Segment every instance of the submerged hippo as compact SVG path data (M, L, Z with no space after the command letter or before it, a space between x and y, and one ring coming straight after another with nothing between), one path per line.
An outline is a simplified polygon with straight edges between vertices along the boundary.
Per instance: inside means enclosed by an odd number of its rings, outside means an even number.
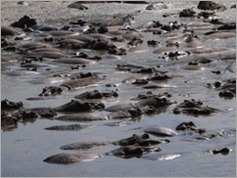
M49 86L44 88L41 94L38 95L41 96L55 96L61 94L63 91L68 90L76 89L80 87L83 87L99 83L100 82L105 79L104 78L103 76L99 76L95 74L88 72L90 73L82 73L76 74L70 77L70 79L62 83L58 86Z
M79 114L69 114L57 117L58 118L54 118L57 120L68 121L80 121L78 122L82 121L80 122L93 121L106 120L108 119L107 116L102 115L104 114L94 113L83 113Z
M50 130L65 131L75 131L83 129L92 127L92 125L88 125L76 124L71 124L69 125L56 125L49 127L45 128L45 130Z
M96 110L101 110L105 108L105 105L103 103L97 102L83 102L79 100L71 100L71 101L67 103L62 105L55 108L54 107L55 111L62 112L69 112L73 113L74 111L74 113L83 112L88 112Z
M142 115L142 110L138 109L140 108L134 107L132 108L128 109L130 108L128 108L124 110L116 111L109 114L108 113L108 118L111 119L119 119L130 118L134 118L138 117Z
M131 146L123 146L119 148L106 153L104 154L107 155L111 155L123 158L131 158L135 157L139 158L144 154L155 151L156 152L162 151L160 150L162 149L158 148L143 146L139 146L133 145Z
M219 93L219 97L227 99L230 99L236 96L236 80L235 78L231 78L227 80L226 80L221 83L222 82L216 81L215 83L211 84L207 84L208 87L216 88L218 92L219 91L220 91Z
M176 130L191 130L195 132L200 133L200 134L205 132L205 129L196 127L196 125L191 121L189 122L184 122L180 124L176 127Z
M232 150L226 147L219 149L211 149L209 152L215 155L216 154L228 155L231 150L232 152Z
M151 126L153 127L149 127L144 130L144 132L149 133L156 136L165 137L170 137L178 135L178 133L172 129L164 127L156 126Z
M99 155L97 154L76 153L60 153L58 154L57 154L50 156L43 160L43 161L48 163L65 164L69 164L79 162L85 162L92 161L102 156Z
M191 100L183 100L185 101L177 106L176 107L173 112L176 114L183 113L192 115L196 116L201 115L209 115L214 112L218 111L218 109L207 106L203 106L203 103L201 101L197 101L193 99Z
M18 35L22 33L23 33L20 29L11 27L3 26L1 26L1 35L4 36L11 36Z
M95 91L90 91L83 93L79 95L76 95L74 98L82 100L95 99L99 99L113 97L118 97L118 93L114 91L108 92L110 91L106 92L100 92L97 90L93 90Z
M1 102L1 110L15 110L19 109L23 107L23 103L21 102L16 102L10 101L7 99L3 100Z
M80 142L74 143L61 146L60 149L65 150L86 150L95 148L103 146L106 146L108 143L104 141L82 141Z
M127 138L112 142L112 144L116 145L125 146L134 145L147 146L155 145L157 144L170 142L167 140L154 140L150 139L149 135L146 133L142 135L139 135L133 134L132 137Z
M198 9L207 10L214 10L223 11L227 9L226 6L225 6L221 4L215 3L217 2L209 1L200 1L197 7Z

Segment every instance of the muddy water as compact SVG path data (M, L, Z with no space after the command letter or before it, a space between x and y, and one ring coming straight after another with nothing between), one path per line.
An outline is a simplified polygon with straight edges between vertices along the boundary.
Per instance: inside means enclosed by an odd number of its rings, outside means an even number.
M120 97L103 101L107 107L121 103L129 103L131 98L136 97L139 93L149 91L156 93L168 92L172 95L170 99L180 103L184 100L193 98L200 100L206 105L220 109L220 111L209 116L193 116L182 114L176 115L172 113L176 104L169 106L165 112L150 116L143 115L139 120L125 120L121 126L109 126L106 124L122 121L120 120L110 120L90 122L94 127L76 131L50 131L43 129L55 125L68 124L68 122L53 120L42 118L31 123L19 124L16 129L9 131L1 131L1 155L2 177L35 176L39 177L50 176L63 176L67 177L74 176L80 177L85 176L93 177L108 176L114 176L161 177L166 176L170 177L193 176L236 176L236 149L235 145L236 135L236 98L228 99L219 98L217 90L207 88L206 84L235 77L235 65L232 72L224 69L234 60L218 60L218 56L210 57L214 62L203 65L199 68L190 70L186 67L189 62L196 58L192 56L188 56L175 60L158 58L158 54L153 53L154 47L148 47L147 51L137 53L129 52L120 59L104 59L79 70L71 70L69 66L61 65L52 66L50 72L44 69L15 76L6 74L19 68L19 61L13 61L7 71L2 71L1 80L1 93L2 99L8 99L12 101L22 101L25 108L44 107L55 107L70 101L75 95L96 89L100 90L109 89L117 90ZM222 132L227 134L207 140L196 140L192 134L183 135L181 131L179 136L169 138L170 144L160 144L161 152L156 153L150 153L139 158L124 159L112 156L104 156L93 161L66 165L50 164L42 161L48 156L62 152L59 148L63 145L80 141L113 141L129 137L134 134L142 134L145 127L156 125L173 129L182 122L193 121L198 127L203 128L211 132ZM68 74L88 71L100 73L107 76L106 80L97 85L64 92L63 94L54 99L30 101L25 98L37 96L45 86L56 85L60 83L52 83L53 75L61 73ZM123 63L141 65L147 67L161 66L159 69L175 76L181 76L162 82L176 87L153 89L146 89L126 83L121 82L134 74L127 72L120 72L115 70L116 66ZM181 23L188 23L199 19L185 18L181 19L176 15L185 7L196 7L197 2L187 3L183 2L173 3L169 2L167 10L153 11L145 11L145 6L141 6L141 12L136 14L132 27L137 27L152 20L159 20L164 24L175 20ZM231 51L236 49L236 37L222 40L204 40L204 45L209 47L213 46L226 47ZM216 13L226 22L235 22L235 9L229 9L233 2L227 3L228 11ZM147 41L152 39L160 41L164 47L167 37L150 33L143 33L145 47ZM231 151L228 155L210 154L209 149L228 147ZM84 152L98 153L103 154L118 147L109 145L104 147ZM108 88L104 86L111 83L117 84L117 87ZM165 13L172 13L176 14L165 18L161 16ZM220 70L221 74L217 75L209 71ZM97 54L97 52L87 51L92 54ZM197 30L197 34L204 34ZM181 33L181 29L175 33Z

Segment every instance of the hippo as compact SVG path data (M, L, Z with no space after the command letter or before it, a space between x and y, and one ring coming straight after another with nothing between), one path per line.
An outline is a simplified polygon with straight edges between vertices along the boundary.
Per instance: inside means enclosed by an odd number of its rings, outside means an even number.
M147 50L149 49L141 45L137 45L139 46L131 47L128 49L129 52L138 53L149 51Z
M32 28L30 29L42 31L46 31L59 30L59 28L55 26L48 24L39 24L41 25L36 24L30 27Z
M133 16L129 15L122 17L114 17L111 19L110 19L106 22L105 23L106 26L122 26L127 24L130 25L131 23L132 18L133 20Z
M187 39L185 41L185 47L188 48L198 48L203 47L203 45L200 39L197 35L191 34L193 35L189 35Z
M23 33L20 29L6 26L1 26L1 36L12 36L19 35Z
M174 102L172 102L164 97L154 96L155 97L151 97L147 99L142 100L136 103L135 102L135 106L137 106L138 108L147 107L145 106L150 106L155 108L164 107L169 105L173 103Z
M68 5L67 7L70 8L74 8L80 10L86 10L89 8L87 7L84 5L83 5L79 2L75 2L73 3Z
M83 65L90 64L94 64L95 62L94 60L86 59L87 58L68 57L69 58L65 58L55 59L51 61L54 63L59 63L72 65L70 64L79 64Z
M76 153L59 153L50 156L43 160L43 161L48 163L63 164L70 164L78 162L85 162L92 161L102 156L98 154Z
M128 158L132 158L134 157L139 158L144 154L146 154L150 152L155 152L153 151L158 152L162 150L160 148L143 146L131 145L133 146L123 146L119 148L106 153L104 154L109 156L111 155L123 158L130 159Z
M113 112L107 116L111 118L126 118L135 117L139 116L143 114L151 114L156 112L156 111L166 107L173 103L174 102L172 102L164 97L161 97L155 96L136 102L138 103L129 103L116 105L106 108L105 111Z
M93 90L95 91L90 91L80 94L81 95L76 95L74 98L82 100L95 99L100 99L114 97L118 97L118 93L114 91L108 92L100 92L97 90Z
M218 81L213 83L214 84L207 84L208 87L216 88L216 89L221 92L219 92L219 97L227 99L230 99L236 96L236 80L235 78L231 78L227 80L222 82L222 83Z
M211 12L201 11L202 12L198 13L197 17L199 18L204 17L202 18L207 19L211 17L215 16L215 12Z
M57 40L56 45L58 45L59 48L64 48L68 47L66 48L71 48L75 49L76 48L80 49L85 42L78 39L63 39L58 41Z
M83 102L79 100L74 100L75 99L71 100L71 101L67 103L62 105L55 108L54 109L59 112L68 112L72 113L85 112L90 112L96 110L101 110L105 108L105 105L103 103L97 102Z
M140 66L131 64L117 64L117 68L116 66L115 70L122 71L130 71L138 69L142 69L143 67L144 66Z
M59 85L60 86L51 86L45 87L41 93L40 92L39 96L54 96L59 95L64 91L69 90L76 89L80 87L83 87L91 85L96 84L102 81L104 78L103 76L99 76L95 74L88 72L90 73L80 73L72 75L69 80L67 80Z
M152 126L147 128L143 131L146 133L152 134L152 135L160 137L172 137L178 135L178 133L172 129L164 127L156 126Z
M130 31L126 31L122 36L122 38L126 40L130 40L130 44L132 40L133 41L132 43L134 44L134 39L136 43L137 41L139 45L142 41L143 42L142 38L144 38L143 34L140 32L133 30L128 30Z
M192 100L183 100L185 101L177 106L176 107L173 111L174 114L177 114L182 113L196 116L201 115L209 115L213 113L214 112L218 111L218 109L211 107L207 106L203 106L203 103L200 101L199 100L197 101L194 99L190 99Z
M102 114L94 113L81 113L79 114L69 114L57 117L58 118L54 118L57 120L66 121L71 121L78 122L76 121L83 122L89 122L94 121L107 120L108 118Z
M74 89L80 87L88 86L91 85L96 84L102 81L105 78L98 76L90 76L92 77L78 78L72 79L68 81L62 83L60 86L64 86L70 89Z
M137 144L141 146L147 146L154 145L162 143L166 143L170 141L168 140L154 140L150 139L149 135L146 133L142 135L139 135L133 134L132 137L127 138L112 142L112 144L117 145L123 146L127 146Z
M63 150L87 150L92 149L103 146L106 146L108 143L104 141L82 141L80 142L74 143L61 146L60 149Z
M228 22L230 23L226 22L228 23L224 23L218 27L217 26L217 30L220 30L218 31L223 30L235 30L236 28L236 23L234 22Z
M156 72L154 76L148 78L148 80L153 81L161 81L169 79L173 78L172 77L166 74L159 72L160 73Z
M209 22L203 22L197 21L199 22L191 22L185 25L185 29L188 30L196 30L194 31L199 30L199 31L202 30L213 30L215 29L215 25Z
M197 133L200 133L201 134L205 132L205 129L196 127L196 125L191 121L189 122L184 122L180 124L176 127L176 130L191 130Z
M1 114L1 129L4 131L9 131L14 129L17 128L18 122L18 118L16 116L15 117L13 113L5 111L2 111Z
M69 35L72 35L77 33L67 30L52 30L47 32L44 34L49 35L55 37L61 37L66 38L68 34Z
M153 50L153 53L156 54L161 54L167 52L175 51L177 48L177 46L169 46L167 47L160 47L156 49Z
M54 96L59 95L63 92L62 91L69 89L67 87L63 86L51 86L43 88L42 94L41 92L39 95L40 97L45 96L43 97Z
M167 5L162 2L158 2L160 3L153 3L149 4L146 8L146 10L161 10L169 8L167 6Z
M179 17L194 17L194 14L197 13L193 10L189 8L188 9L184 9L179 13Z
M92 127L92 125L88 125L76 124L71 124L69 125L56 125L44 128L46 129L44 130L51 130L56 131L54 130L59 131L75 131L83 129Z
M67 56L61 52L51 51L50 52L46 51L47 52L28 52L27 54L23 54L23 57L26 58L33 58L37 59L42 58L48 58L53 59L64 58Z
M216 154L228 155L231 150L232 152L232 150L226 147L219 149L211 149L209 152L215 155Z
M48 44L40 42L24 42L26 43L21 43L16 46L18 50L23 52L27 51L28 52L30 50L37 50L35 49L40 50L38 49L43 48L47 50L48 50L49 47L52 48L52 46ZM39 52L50 52L48 51L36 51L36 53ZM57 51L59 50L55 51L55 52L59 52Z
M198 9L205 10L209 10L213 11L214 10L223 11L227 9L226 6L222 5L212 1L200 1L197 7Z
M56 111L52 108L48 107L35 107L37 108L23 109L22 112L31 112L38 116L38 117L51 118L57 115Z
M142 110L136 107L132 107L134 108L128 108L125 110L121 110L108 114L108 118L111 119L119 119L130 118L134 118L138 117L142 115Z
M195 59L195 60L188 63L188 65L197 65L204 64L208 64L212 62L212 60L207 58L199 58Z
M7 99L3 100L1 102L1 110L15 110L19 109L23 107L23 103L21 102L16 102L10 101Z
M236 36L236 32L234 31L228 31L223 30L219 31L210 31L205 33L206 36L207 34L207 39L220 39L235 38Z
M168 98L172 96L172 95L166 92L162 93L155 94L150 91L147 92L138 94L138 96L137 97L130 99L133 100L141 100L151 98L156 96L159 97L168 97Z
M24 29L29 27L33 27L32 26L37 24L36 19L34 19L26 15L24 16L23 17L18 20L20 21L14 22L11 24L10 25L10 26L15 27L21 28Z

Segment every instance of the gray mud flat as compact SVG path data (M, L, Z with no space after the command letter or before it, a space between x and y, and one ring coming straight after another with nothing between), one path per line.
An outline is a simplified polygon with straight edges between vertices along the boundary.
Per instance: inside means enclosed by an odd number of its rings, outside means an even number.
M1 24L2 28L1 53L1 96L2 100L1 117L1 177L152 177L236 177L236 11L236 1L216 1L207 5L199 4L199 1L137 1L132 3L116 1L112 2L75 3L70 1L45 1L40 2L26 1L1 1ZM31 18L31 22L19 27L8 27L21 19ZM116 93L116 97L103 97L102 93ZM75 101L73 107L61 109L71 101ZM37 25L31 26L35 18ZM179 127L181 123L191 124ZM90 91L98 91L92 95Z

